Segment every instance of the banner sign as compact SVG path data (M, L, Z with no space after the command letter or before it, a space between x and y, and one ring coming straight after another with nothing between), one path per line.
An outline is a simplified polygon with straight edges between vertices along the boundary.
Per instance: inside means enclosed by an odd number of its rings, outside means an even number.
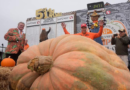
M65 16L57 17L57 22L62 22L74 20L74 15L69 15Z
M29 46L31 46L39 44L39 38L40 26L30 26L32 27L27 27L26 30L26 38L28 41Z
M115 50L115 46L113 45L111 45L111 39L113 34L115 34L119 33L118 30L121 29L125 29L126 31L126 33L129 37L130 35L130 17L129 19L130 15L130 3L122 3L118 4L110 5L106 7L105 6L106 11L105 14L106 12L106 17L107 23L106 21L106 26L104 26L102 37L104 39L103 44L103 45L109 49L113 50L114 52ZM86 22L87 14L87 10L85 9L83 10L79 10L76 12L77 24L77 32L81 32L81 28L80 26L81 24ZM99 19L99 20L103 20L103 16L102 15Z
M51 28L50 32L47 34L48 38L48 39L55 38L57 37L65 34L61 25L61 22L65 22L67 30L69 30L67 31L71 33L69 34L73 34L74 32L74 15L65 15L67 16L63 16L52 18L50 18L38 20L27 21L26 26L27 24L26 31L26 39L28 40L28 44L31 46L33 45L37 45L39 42L41 32L42 34L42 29L44 28L46 32L50 29L48 28Z
M49 8L50 9L44 8L42 9L40 9L36 10L36 19L44 19L57 17L62 16L62 13L55 13L55 11L53 9Z
M56 23L56 18L46 18L48 19L43 19L41 20L41 24L51 24Z
M126 34L129 36L130 36L130 17L129 19L130 15L130 9L129 11L130 7L130 3L122 3L120 4L111 5L107 7L106 6L106 11L107 23L105 27L104 28L103 34L102 37L104 38L103 45L104 45L108 48L112 50L114 50L115 46L113 45L111 45L111 39L113 34L119 34L118 30L123 29L125 29Z
M123 29L125 29L126 31L126 35L127 33L127 29L126 28L122 22L115 20L109 20L107 19L108 22L107 23L103 30L102 38L104 39L103 44L104 45L109 49L113 50L114 51L115 51L114 47L115 49L115 45L111 45L111 39L113 34L119 34L118 30Z
M41 21L39 20L35 20L33 21L29 21L25 24L28 26L40 25Z

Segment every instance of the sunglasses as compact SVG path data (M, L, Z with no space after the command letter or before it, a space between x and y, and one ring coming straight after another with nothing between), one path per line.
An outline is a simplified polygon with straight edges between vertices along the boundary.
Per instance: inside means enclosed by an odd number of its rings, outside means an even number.
M119 33L124 33L120 31Z

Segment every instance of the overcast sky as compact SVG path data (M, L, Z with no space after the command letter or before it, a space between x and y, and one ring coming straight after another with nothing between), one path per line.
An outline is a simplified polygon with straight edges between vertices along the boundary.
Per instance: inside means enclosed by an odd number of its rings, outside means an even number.
M8 45L7 44L7 41L4 40L4 36L5 34L9 29L10 28L16 28L18 23L18 22L23 21L21 22L26 22L26 19L31 17L35 17L35 13L37 9L46 8L50 8L55 10L55 12L68 12L77 10L86 9L87 7L87 3L99 2L101 0L97 1L99 0L0 0L0 32L1 30L0 35L0 47L3 42L4 46ZM116 4L119 3L128 1L126 0L103 0L105 3L108 2L112 4Z

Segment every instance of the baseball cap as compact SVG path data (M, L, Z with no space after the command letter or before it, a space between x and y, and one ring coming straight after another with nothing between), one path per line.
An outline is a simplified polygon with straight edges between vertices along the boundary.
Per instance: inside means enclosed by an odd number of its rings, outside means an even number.
M120 32L125 32L125 29L120 29L122 30L117 30Z
M81 29L83 27L87 27L85 23L84 23L82 24L81 25Z

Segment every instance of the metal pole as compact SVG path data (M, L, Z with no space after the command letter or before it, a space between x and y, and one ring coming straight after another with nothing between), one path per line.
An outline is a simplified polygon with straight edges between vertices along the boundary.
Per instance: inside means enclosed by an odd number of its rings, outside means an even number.
M3 48L4 44L2 42L2 54L3 52Z
M3 59L3 48L4 44L2 42L2 48L1 59Z

